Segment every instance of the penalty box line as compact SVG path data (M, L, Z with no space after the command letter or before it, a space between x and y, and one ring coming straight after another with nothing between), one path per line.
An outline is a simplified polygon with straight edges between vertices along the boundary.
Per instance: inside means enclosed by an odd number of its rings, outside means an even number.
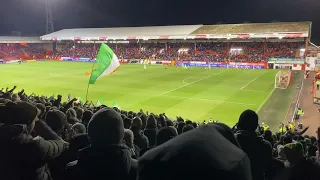
M242 87L239 89L242 90L255 81L260 77L258 77L252 80Z
M249 105L254 106L258 104L251 104L247 103L235 102L230 101L216 100L209 99L195 98L189 97L175 96L167 95L163 95L163 96L171 98L183 99L190 100L194 100L205 101L212 102L223 103L232 104L245 105Z
M212 77L223 73L226 71L221 71L223 72L216 73L212 75L208 76L205 77L200 79L184 85L180 86L169 91L165 92L159 95L161 96L165 95L177 90L193 84L201 81Z

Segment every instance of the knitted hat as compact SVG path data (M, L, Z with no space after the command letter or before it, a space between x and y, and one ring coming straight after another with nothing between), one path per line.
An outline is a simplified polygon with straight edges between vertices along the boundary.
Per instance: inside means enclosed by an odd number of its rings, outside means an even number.
M114 144L119 144L122 140L124 136L124 127L123 122L120 115L114 110L110 108L103 108L95 113L91 119L88 126L88 136L89 136L93 146L106 146Z
M144 129L146 128L147 120L148 116L147 118L147 115L143 114L140 116L142 123L142 124L141 128Z
M294 151L294 152L299 154L302 155L304 154L303 145L299 142L294 142L292 143L287 144L286 143L285 148L291 149L290 150Z
M69 109L68 109L66 113L67 117L67 119L73 118L77 117L76 111L72 108L71 108Z
M83 134L81 133L86 133L86 128L83 124L79 123L77 123L73 125L72 128L72 129L78 133Z
M170 120L166 120L166 125L169 126L173 126L173 122Z
M84 111L84 110L78 107L74 107L74 109L76 112L76 117L80 120L82 120L83 115Z
M92 117L93 116L93 112L88 110L87 110L85 111L84 111L82 119L82 122L86 127Z
M29 103L20 101L18 102L12 102L10 101L6 103L5 104L1 109L1 113L0 115L1 121L2 123L11 125L14 124L22 124L29 125L35 120L37 120L37 117L39 113L39 110L33 105Z
M156 128L157 126L157 122L154 116L152 115L150 115L147 121L146 128L149 129Z
M132 127L135 127L142 128L142 121L139 117L135 117L133 120L132 125Z
M163 127L158 131L157 136L157 146L162 144L177 136L178 134L177 130L173 127L172 126L168 127Z
M66 115L62 112L58 110L53 109L53 110L48 111L45 117L45 120L49 127L55 132L59 135L61 136L64 130L67 123Z
M194 129L193 125L191 124L187 124L183 127L182 132L184 133L193 129Z
M245 110L240 116L239 118L238 125L239 128L245 130L251 131L255 131L258 125L258 115L252 110Z

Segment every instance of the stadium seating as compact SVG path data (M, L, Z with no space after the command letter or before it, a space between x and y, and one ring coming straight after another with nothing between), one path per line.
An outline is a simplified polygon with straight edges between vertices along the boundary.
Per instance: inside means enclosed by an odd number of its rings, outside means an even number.
M294 58L300 56L299 51L303 46L303 43L293 42L229 42L231 43L223 42L208 42L188 43L144 43L140 44L136 42L124 44L109 44L111 47L121 59L140 59L151 58L161 60L178 60L201 61L211 61L222 62L228 60L238 62L263 62L268 61L268 59L272 57L277 58ZM31 44L24 45L22 44L0 44L0 56L7 56L18 59L44 59L48 55L52 56L52 52L47 50L36 48ZM70 43L60 47L54 54L55 57L93 58L96 56L100 44L78 43Z
M171 180L182 179L195 179L202 176L212 179L238 180L289 179L302 179L315 180L320 177L320 166L317 153L319 144L316 137L301 136L308 128L300 132L282 125L279 132L273 134L266 125L260 127L258 116L253 110L246 110L241 114L237 125L232 130L223 124L209 121L207 125L185 120L181 117L171 119L163 114L158 115L132 111L121 110L116 107L108 107L104 105L96 105L80 102L75 98L68 97L68 102L62 102L62 96L54 97L27 95L24 91L16 92L16 86L12 89L0 90L0 173L0 179L37 179L41 180L56 179L98 179L103 176L110 179L135 180L153 179L160 180L167 179ZM185 173L168 173L173 170L185 171L185 167L193 170ZM17 50L11 47L6 49L7 53ZM158 170L164 170L159 175Z
M38 59L44 59L46 56L47 52L43 49L36 48L31 44L0 44L0 56L2 56L11 59L21 59L25 60Z
M132 59L151 58L165 60L178 60L176 59L195 61L216 61L220 62L228 60L239 62L263 62L268 61L268 59L272 57L277 58L294 58L299 57L299 51L303 46L303 44L294 42L236 42L232 43L218 42L202 42L194 44L195 43L148 43L140 44L136 43L122 44L109 44L112 48L121 59ZM71 45L55 54L58 56L75 57L83 57L88 58L95 57L98 45L84 43L82 44Z

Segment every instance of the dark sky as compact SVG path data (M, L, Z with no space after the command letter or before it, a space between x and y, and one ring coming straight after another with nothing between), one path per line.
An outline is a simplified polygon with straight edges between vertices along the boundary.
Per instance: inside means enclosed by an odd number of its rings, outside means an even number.
M320 0L192 0L94 0L51 0L55 26L55 30L67 28L94 27L140 26L161 25L200 24L232 23L255 22L288 21L313 21L312 41L320 45ZM8 35L12 31L21 31L25 35L43 35L45 32L45 0L0 0L0 35Z

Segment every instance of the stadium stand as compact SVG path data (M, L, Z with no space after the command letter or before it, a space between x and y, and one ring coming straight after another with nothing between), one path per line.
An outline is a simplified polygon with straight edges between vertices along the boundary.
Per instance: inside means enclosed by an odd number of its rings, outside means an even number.
M56 48L47 49L34 44L36 39L26 38L17 43L17 37L11 39L7 37L0 39L0 47L0 56L7 56L7 58L28 60L35 59L43 59L47 56L55 58L62 57L85 58L95 58L99 44L104 41L109 44L120 58L125 59L147 59L167 60L210 61L224 62L222 61L249 62L266 62L270 58L296 58L300 57L300 49L307 49L305 43L309 37L311 22L295 22L293 23L276 23L213 25L164 26L149 27L115 28L67 29L41 36L39 42L43 43L56 41Z
M207 124L199 124L179 117L172 119L163 114L158 114L120 110L116 107L98 106L91 104L78 102L76 98L66 102L62 102L62 96L52 97L28 95L23 90L15 94L15 88L0 91L0 155L1 179L97 179L102 176L113 179L126 180L164 179L193 179L199 177L211 177L215 179L259 180L266 179L306 179L315 180L319 178L320 166L318 161L319 137L302 136L307 128L300 132L289 126L281 126L279 132L273 133L265 126L260 127L258 115L253 110L246 110L241 114L237 125L231 129L225 125L218 122L214 122ZM192 173L156 174L160 170L167 172L175 168L182 172L185 167L193 169Z
M68 97L68 101L63 101L62 95L54 96L28 94L23 90L17 92L15 85L12 89L6 88L0 90L0 179L9 180L73 180L98 179L127 180L186 180L197 179L254 180L286 179L291 180L318 180L320 176L319 152L320 146L320 126L316 137L303 135L309 127L297 132L293 124L280 126L279 132L272 132L260 122L257 113L251 110L246 110L241 113L237 124L232 128L218 122L198 123L183 118L183 114L175 119L168 117L164 114L148 113L142 109L138 112L84 102L79 102L77 98ZM128 43L109 43L119 57L126 59L150 58L171 60L176 59L198 61L223 61L227 60L239 62L262 62L271 57L287 58L300 57L299 49L304 45L300 39L311 24L306 23L284 23L280 28L277 22L259 26L255 25L183 26L186 30L181 34L181 27L165 27L147 28L151 33L153 29L157 34L148 34L148 39L152 36L164 37L166 41L139 43L134 38ZM42 40L57 40L64 33L74 34L70 42L62 42L53 52L36 44L22 43L8 43L0 44L0 56L25 59L49 56L53 58L65 56L95 58L98 49L95 43L76 43L84 37L88 37L86 33L98 33L98 37L107 37L103 32L116 33L126 37L131 30L139 31L134 36L145 33L143 28L119 29L108 29L97 29L63 30L57 34L42 36ZM296 42L289 38L270 40L248 42L247 36L239 33L259 33L282 32L302 32ZM184 40L185 35L196 35L207 34L221 37L221 31L243 39L243 41L211 41L206 38L196 42L191 39ZM168 36L181 36L181 41L168 41Z
M303 43L297 42L270 42L264 43L252 42L234 42L230 47L230 43L222 42L209 42L201 43L190 43L168 43L166 47L164 43L151 43L139 44L135 43L121 44L111 46L117 55L122 59L142 59L149 58L165 60L172 60L176 59L192 61L224 61L229 60L237 62L264 62L271 58L299 58L300 54L299 53L300 49L303 48ZM98 49L99 44L80 43L75 45L71 45L60 51L57 51L55 55L65 57L72 57L81 58L79 57L90 58L95 57Z

